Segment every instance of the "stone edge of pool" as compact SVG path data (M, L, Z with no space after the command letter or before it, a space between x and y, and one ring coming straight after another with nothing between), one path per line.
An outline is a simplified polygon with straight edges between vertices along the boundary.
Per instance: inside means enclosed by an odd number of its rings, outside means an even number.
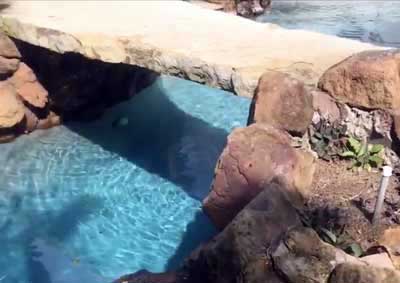
M262 24L221 12L208 10L189 3L173 2L178 8L183 5L184 11L192 15L189 19L176 19L176 25L186 24L195 26L201 19L205 22L204 15L210 14L209 34L212 45L227 45L210 47L206 45L207 35L202 34L204 29L197 32L193 29L193 38L189 44L188 50L184 50L170 40L159 39L159 34L142 35L137 30L126 36L101 32L101 25L95 33L88 28L89 32L75 32L69 23L57 22L53 25L50 18L41 24L41 19L24 12L21 8L23 1L16 1L7 12L0 16L0 29L13 38L60 53L77 52L90 59L95 59L109 63L123 63L143 67L163 74L176 76L232 92L244 97L252 97L259 78L267 70L275 70L287 73L311 86L315 84L326 69L355 53L370 49L382 49L381 47L328 35L299 30L288 30L272 24ZM226 30L227 34L237 31L247 33L254 30L254 35L245 34L244 38L228 36L226 42L213 32L212 25L221 21L232 25L232 30ZM50 5L49 12L44 11L44 15L61 15L66 18L70 12L63 12L54 5ZM159 10L163 8L150 3L146 5L141 3L136 13L145 12L151 9ZM30 13L39 7L33 2L24 2L24 6L28 6ZM169 34L160 36L174 38L174 31ZM174 25L174 15L168 25ZM109 4L114 10L119 8ZM177 36L185 36L185 31ZM139 20L138 25L146 24ZM166 44L157 46L157 42ZM254 42L239 43L250 40ZM112 25L119 25L118 21ZM133 6L127 5L127 9ZM183 16L179 13L178 18Z

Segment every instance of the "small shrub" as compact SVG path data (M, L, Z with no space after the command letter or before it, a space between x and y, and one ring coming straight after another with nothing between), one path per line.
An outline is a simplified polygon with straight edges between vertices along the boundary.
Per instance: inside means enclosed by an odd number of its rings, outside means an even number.
M383 158L384 150L384 146L380 144L369 144L366 142L362 142L353 137L349 137L345 145L345 150L339 155L344 158L353 159L351 168L364 169L369 171L373 168L380 168L383 164L384 160Z
M330 161L339 155L341 149L343 145L342 141L345 136L346 130L345 126L333 123L333 124L328 122L322 119L315 127L315 131L310 140L312 149L317 153L319 157L327 161Z

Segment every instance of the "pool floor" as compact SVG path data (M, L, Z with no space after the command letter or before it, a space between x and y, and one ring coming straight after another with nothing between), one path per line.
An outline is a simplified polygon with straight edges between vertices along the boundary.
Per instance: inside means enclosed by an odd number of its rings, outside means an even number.
M227 135L234 127L245 125L250 101L224 92L179 79L161 76L156 83L128 101L113 107L98 121L82 124L74 123L20 137L15 142L0 145L0 163L2 167L0 177L0 283L55 283L108 282L124 274L143 269L157 272L176 268L185 256L200 243L209 239L216 232L201 210L201 201L208 192L216 161L225 144Z

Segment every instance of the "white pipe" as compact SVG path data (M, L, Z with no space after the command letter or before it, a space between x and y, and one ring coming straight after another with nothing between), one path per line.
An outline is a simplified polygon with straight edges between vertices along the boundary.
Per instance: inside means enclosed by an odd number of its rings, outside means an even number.
M392 167L388 166L384 166L383 169L382 173L382 177L379 189L378 198L376 202L375 209L372 221L374 225L379 223L380 218L384 201L385 197L386 190L391 176L392 176Z

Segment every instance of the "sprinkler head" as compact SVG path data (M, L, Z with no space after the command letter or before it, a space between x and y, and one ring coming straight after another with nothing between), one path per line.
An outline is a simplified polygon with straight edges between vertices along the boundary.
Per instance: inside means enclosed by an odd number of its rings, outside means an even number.
M393 168L390 166L383 166L383 170L382 173L384 177L388 177L392 176L392 174Z

